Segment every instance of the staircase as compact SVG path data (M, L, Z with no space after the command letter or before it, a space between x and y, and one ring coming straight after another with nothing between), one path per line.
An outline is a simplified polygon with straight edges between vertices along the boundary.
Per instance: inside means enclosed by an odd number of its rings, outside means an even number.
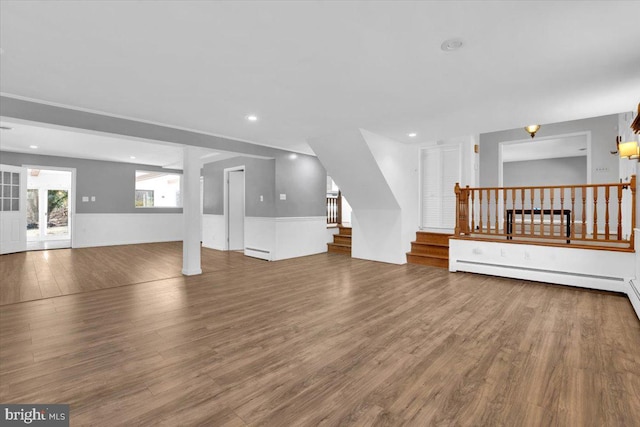
M334 235L333 236L333 243L328 243L328 253L336 253L340 254L351 255L351 237L352 231L351 227L346 227L338 224L339 233Z
M416 241L411 243L411 252L407 252L407 263L416 264L444 268L448 268L449 262L448 258L449 246L449 234L436 233L419 231L416 234Z

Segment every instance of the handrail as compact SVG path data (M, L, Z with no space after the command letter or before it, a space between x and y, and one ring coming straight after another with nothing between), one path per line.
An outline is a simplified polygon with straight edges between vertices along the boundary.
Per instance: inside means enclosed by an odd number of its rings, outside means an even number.
M456 236L474 236L505 241L552 241L556 244L568 245L572 242L602 247L623 246L634 249L634 231L636 223L636 178L634 174L628 183L507 187L461 187L457 182L454 189L456 196L456 224L454 232ZM623 229L629 229L628 236L623 236Z

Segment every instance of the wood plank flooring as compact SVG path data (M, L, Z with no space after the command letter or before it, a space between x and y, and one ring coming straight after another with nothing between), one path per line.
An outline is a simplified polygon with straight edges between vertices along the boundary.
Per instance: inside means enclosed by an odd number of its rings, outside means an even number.
M240 255L203 249L204 275L187 277L174 274L181 261L180 245L171 243L69 251L54 255L76 278L80 293L0 306L0 403L70 403L71 425L114 426L150 425L271 426L314 425L633 426L640 418L640 325L626 296L462 273L415 265L398 266L327 254L269 263ZM22 277L26 263L38 263L27 254L21 261L2 261L2 287L8 277ZM123 286L128 280L142 283Z
M65 249L25 252L0 256L0 277L2 281L0 288L0 305L89 291L182 276L181 242L169 242L138 245L128 245L73 249ZM223 252L205 250L202 254L203 272L214 272L228 267L228 257L223 256ZM244 257L244 264L260 263L260 260ZM240 260L234 260L236 265Z

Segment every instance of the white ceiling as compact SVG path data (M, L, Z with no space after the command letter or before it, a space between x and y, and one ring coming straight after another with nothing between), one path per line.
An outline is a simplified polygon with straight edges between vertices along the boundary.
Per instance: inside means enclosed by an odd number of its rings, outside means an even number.
M0 146L3 151L37 154L120 162L159 166L169 168L182 169L183 161L183 147L178 144L162 143L131 138L125 139L121 137L39 125L21 121L15 121L1 120L0 126L12 128L8 130L0 130ZM235 156L238 154L220 152L204 148L196 148L203 163L212 162Z
M534 160L553 158L578 157L587 155L587 139L586 135L576 135L557 138L548 138L544 139L539 137L533 139L511 143L506 143L502 144L502 162L508 162Z
M308 1L302 2L164 1L160 2L104 1L0 1L1 89L2 93L180 127L309 153L307 138L359 127L404 142L426 142L444 138L617 113L635 109L640 97L640 56L636 41L640 40L640 1L486 1L468 2L446 1ZM462 50L443 53L440 43L454 36L465 41ZM244 119L251 112L260 118L253 124ZM419 134L409 139L408 132Z

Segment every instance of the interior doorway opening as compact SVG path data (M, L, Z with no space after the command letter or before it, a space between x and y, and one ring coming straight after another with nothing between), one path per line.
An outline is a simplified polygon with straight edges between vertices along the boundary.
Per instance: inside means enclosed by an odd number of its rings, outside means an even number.
M72 200L73 174L70 170L27 167L27 190L26 209L27 223L26 227L27 241L27 250L33 250L67 248L71 247L72 229Z
M245 175L244 166L236 168L225 169L226 181L226 201L225 205L227 240L227 250L234 251L244 251L245 203Z

